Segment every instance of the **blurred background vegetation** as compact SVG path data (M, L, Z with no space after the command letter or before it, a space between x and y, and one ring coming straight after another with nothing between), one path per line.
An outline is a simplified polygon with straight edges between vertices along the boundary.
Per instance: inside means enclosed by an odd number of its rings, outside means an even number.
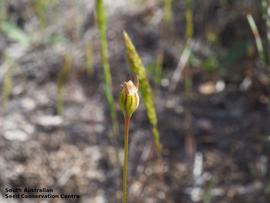
M268 203L270 199L270 125L270 2L266 0L131 0L91 0L0 0L0 132L0 186L2 195L4 187L53 187L56 193L80 193L82 199L68 202L121 202L121 169L123 154L123 119L118 106L118 95L123 82L137 75L144 87L141 92L143 101L132 119L130 135L128 202L165 203L197 202ZM124 45L123 30L128 33L137 53ZM137 65L131 61L128 50L136 55ZM0 202L7 202L0 194Z

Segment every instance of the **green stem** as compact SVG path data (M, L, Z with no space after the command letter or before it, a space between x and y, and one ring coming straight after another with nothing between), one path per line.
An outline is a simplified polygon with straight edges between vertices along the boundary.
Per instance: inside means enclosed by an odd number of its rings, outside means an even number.
M117 166L119 166L119 170L120 170L120 166L118 148L118 140L117 136L119 133L119 124L118 124L116 111L114 101L112 90L112 80L110 66L108 59L108 46L106 34L107 30L107 18L106 14L104 10L103 0L96 0L96 4L97 18L101 47L101 60L103 67L103 72L104 78L103 80L106 99L108 104L113 128L111 139L115 149L116 158Z
M125 116L124 137L124 157L123 174L123 188L122 199L122 203L126 203L127 201L127 177L128 161L128 143L129 129L130 117L126 116Z

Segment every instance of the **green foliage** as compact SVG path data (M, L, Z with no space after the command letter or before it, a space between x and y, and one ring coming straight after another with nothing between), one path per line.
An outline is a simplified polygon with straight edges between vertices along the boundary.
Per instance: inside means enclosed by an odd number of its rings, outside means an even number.
M185 16L186 24L185 31L186 47L188 51L188 52L185 53L191 52L189 53L192 54L192 50L190 46L191 39L193 36L193 19L192 4L192 0L185 0ZM189 97L192 89L193 83L191 75L190 77L186 77L184 80L184 85L185 93L186 97ZM190 60L190 57L187 59Z
M6 34L8 38L17 42L25 46L27 46L29 45L31 40L30 40L29 36L15 24L12 22L4 21L0 23L0 30Z
M3 107L5 109L6 109L12 89L13 83L12 77L13 75L13 71L15 67L15 65L11 58L7 57L6 56L5 62L7 66L7 69L4 76L2 89Z
M152 128L155 144L158 150L161 150L160 138L159 133L157 126L158 121L155 108L153 95L151 87L148 81L147 75L143 64L140 57L137 52L131 40L126 32L124 32L124 38L126 49L128 59L131 69L138 78L140 83L140 91L142 94L143 100L146 108L149 121L151 123L153 130Z
M168 24L170 24L172 21L173 17L172 6L173 0L164 0L164 12L163 10L164 16L164 21Z
M216 55L212 54L210 55L203 61L202 66L205 70L209 72L213 72L217 70L218 70L219 64L219 62Z
M101 48L101 60L103 67L104 82L104 86L105 94L109 108L113 126L113 136L112 140L114 143L117 156L116 156L118 161L117 162L119 163L118 153L117 149L118 143L117 135L119 134L119 124L117 120L116 113L112 91L112 81L110 67L108 60L108 48L106 35L107 25L107 20L104 11L103 0L96 0L97 23L98 25L100 38Z
M67 53L64 57L64 62L63 67L59 74L57 82L57 112L59 115L63 115L64 111L64 86L69 75L70 75L72 64L72 60L70 55L68 54Z
M192 0L185 0L185 15L186 23L185 36L187 41L188 39L192 38L193 34L193 21L192 4Z
M39 20L39 22L42 28L44 28L47 23L46 15L45 10L46 12L46 1L42 0L38 0L34 1L34 8L37 16Z

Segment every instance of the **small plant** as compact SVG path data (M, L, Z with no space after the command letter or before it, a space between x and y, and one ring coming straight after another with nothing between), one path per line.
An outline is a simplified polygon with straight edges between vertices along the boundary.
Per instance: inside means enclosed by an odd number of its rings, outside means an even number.
M147 112L148 118L152 126L152 130L156 147L159 152L161 151L160 137L157 125L158 122L155 108L153 96L152 89L149 83L145 69L140 57L139 56L131 40L126 32L124 32L124 39L129 63L132 70L136 75L139 80L140 84L140 91L141 91L144 102Z
M128 146L129 128L130 120L133 113L135 112L139 105L138 85L139 83L137 79L135 85L134 84L130 79L129 81L124 83L122 91L121 91L119 100L120 108L123 113L124 117L124 154L123 175L123 186L122 199L122 203L126 203L127 201L127 179L128 159Z

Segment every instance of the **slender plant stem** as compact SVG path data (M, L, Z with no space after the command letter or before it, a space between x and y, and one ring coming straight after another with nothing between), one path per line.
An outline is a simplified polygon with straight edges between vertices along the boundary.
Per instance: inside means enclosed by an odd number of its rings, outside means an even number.
M259 32L255 21L253 17L249 12L246 16L247 19L250 27L254 36L257 49L259 56L260 59L262 63L267 62L265 58L264 50L263 46L262 39Z
M130 117L126 116L125 116L124 137L124 157L123 174L123 188L122 199L122 203L126 203L127 201L127 177L128 161L128 143L129 131Z
M101 48L101 61L103 66L104 84L104 89L109 109L112 122L112 134L110 135L112 142L113 143L116 156L116 163L119 170L119 172L121 167L120 165L118 149L118 140L117 136L119 133L119 124L117 120L117 116L114 101L112 90L112 80L110 66L108 59L108 44L106 35L107 29L107 18L103 3L103 0L96 0L96 4L97 18L98 25L100 38Z

